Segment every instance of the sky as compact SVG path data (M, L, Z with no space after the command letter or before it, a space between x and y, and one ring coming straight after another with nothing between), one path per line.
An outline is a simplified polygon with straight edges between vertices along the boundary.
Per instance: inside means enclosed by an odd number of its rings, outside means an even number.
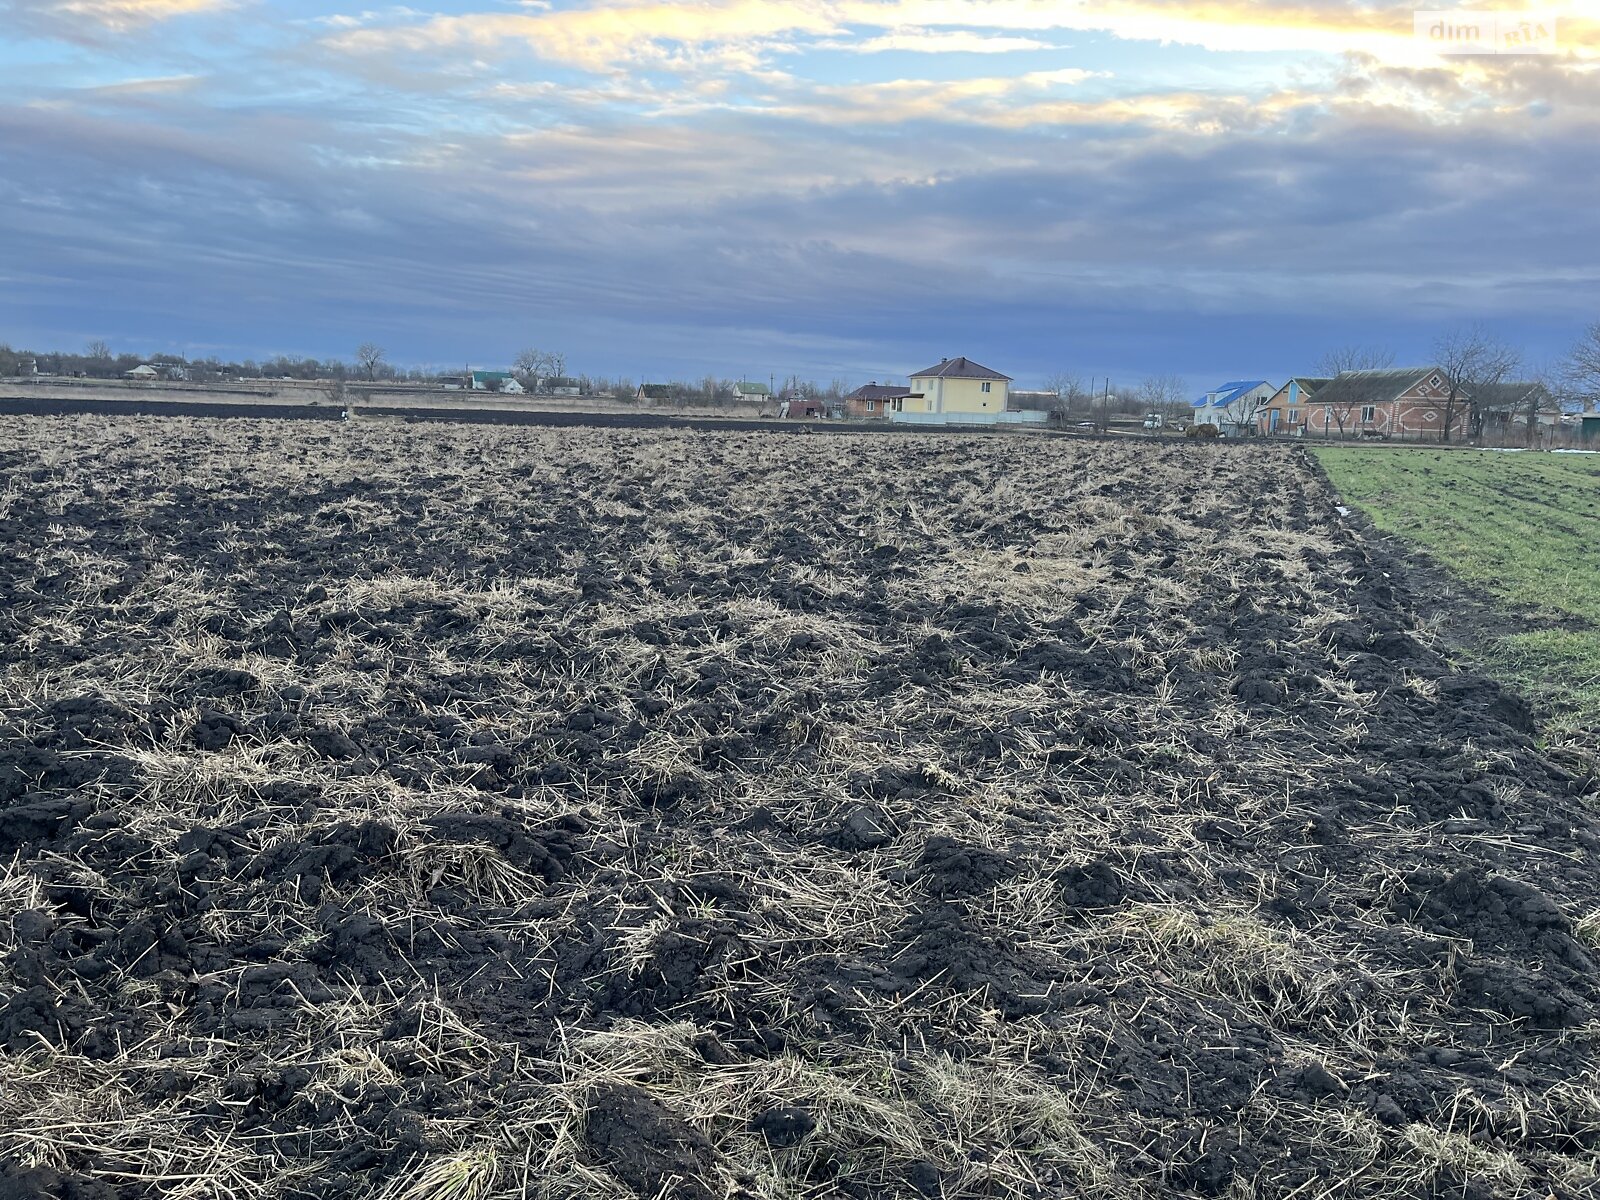
M120 352L353 358L357 344L374 340L400 365L505 366L525 347L564 351L570 371L610 377L888 380L962 354L1036 387L1056 372L1127 383L1172 374L1199 390L1222 380L1307 374L1334 347L1369 344L1421 363L1439 334L1474 321L1523 348L1531 368L1553 363L1600 312L1600 0L1510 15L1555 24L1555 54L1443 55L1415 30L1413 10L1376 0L464 0L368 8L323 0L0 0L0 343L67 350L101 339Z

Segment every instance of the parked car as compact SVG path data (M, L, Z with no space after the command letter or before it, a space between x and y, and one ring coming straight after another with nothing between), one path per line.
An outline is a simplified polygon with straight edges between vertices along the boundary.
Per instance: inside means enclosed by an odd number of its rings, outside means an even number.
M1143 428L1146 430L1158 430L1164 427L1164 418L1162 414L1156 413L1149 413L1143 421Z

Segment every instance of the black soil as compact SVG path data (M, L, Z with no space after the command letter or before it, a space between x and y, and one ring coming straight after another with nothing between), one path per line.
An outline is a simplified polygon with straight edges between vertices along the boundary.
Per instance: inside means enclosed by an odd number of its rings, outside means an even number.
M1490 680L1455 669L1419 629L1417 582L1400 561L1342 521L1318 471L1292 449L957 437L764 438L760 435L15 417L0 439L0 1198L443 1196L449 1178L496 1197L1592 1196L1599 1167L1596 768L1583 756L1547 757L1526 703Z

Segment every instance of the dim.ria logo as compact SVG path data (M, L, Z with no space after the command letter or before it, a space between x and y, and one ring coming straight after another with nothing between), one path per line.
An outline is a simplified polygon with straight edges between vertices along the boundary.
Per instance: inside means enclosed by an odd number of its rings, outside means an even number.
M1415 11L1414 16L1414 37L1435 53L1443 55L1476 55L1557 54L1557 20L1555 12L1506 10Z

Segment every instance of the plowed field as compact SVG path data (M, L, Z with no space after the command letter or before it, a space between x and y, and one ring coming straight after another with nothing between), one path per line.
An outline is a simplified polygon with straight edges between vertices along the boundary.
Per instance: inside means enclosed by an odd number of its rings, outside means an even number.
M1596 774L1577 752L1540 750L1521 699L1447 664L1420 629L1406 571L1344 525L1318 470L1296 449L950 435L829 437L155 420L11 417L0 446L0 1196L78 1198L537 1198L1590 1196L1598 1168Z

